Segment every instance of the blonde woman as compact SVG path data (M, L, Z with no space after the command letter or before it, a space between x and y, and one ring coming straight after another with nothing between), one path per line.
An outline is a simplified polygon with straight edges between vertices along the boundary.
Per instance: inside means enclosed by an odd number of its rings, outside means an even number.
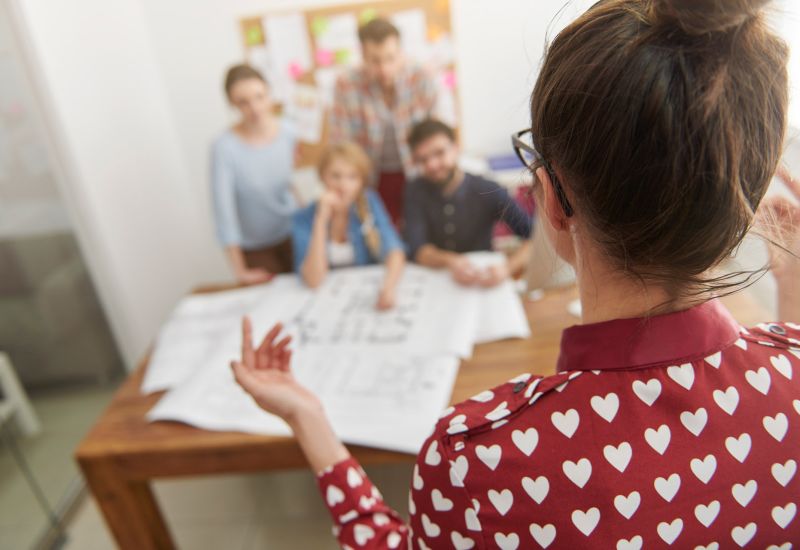
M292 235L296 270L310 287L317 287L322 283L331 268L373 264L382 261L386 266L386 273L377 301L377 309L391 309L395 304L396 290L405 261L404 247L389 218L380 197L366 186L371 168L367 154L356 144L346 142L329 147L322 156L317 167L325 189L319 200L294 215Z

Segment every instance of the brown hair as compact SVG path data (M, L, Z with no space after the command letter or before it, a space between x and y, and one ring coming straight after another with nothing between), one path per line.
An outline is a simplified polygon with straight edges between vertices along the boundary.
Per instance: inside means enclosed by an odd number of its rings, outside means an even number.
M362 45L368 42L376 44L381 44L388 39L392 37L399 39L400 35L399 31L389 20L382 18L374 18L359 28L358 33L359 38Z
M413 150L422 143L432 137L438 135L445 135L450 141L455 142L456 137L454 129L448 125L436 119L431 118L427 118L414 125L410 131L407 140L410 149Z
M318 175L322 178L325 171L335 159L341 159L352 165L361 177L362 187L356 199L356 209L362 228L367 247L372 257L376 259L380 257L382 244L380 235L374 223L366 192L366 187L371 175L371 162L365 151L358 145L352 142L340 142L326 147L321 154L317 167Z
M705 274L732 253L748 230L782 153L788 99L787 46L769 30L762 9L769 0L602 0L563 30L548 48L531 100L532 131L537 149L554 168L575 207L608 257L624 272L646 282L661 284L675 297L702 294L751 282L753 272L743 281L737 280L746 272L710 278Z
M242 80L257 79L267 84L267 82L261 72L247 64L239 64L230 67L227 71L224 82L224 89L227 97L230 98L231 91L235 84Z

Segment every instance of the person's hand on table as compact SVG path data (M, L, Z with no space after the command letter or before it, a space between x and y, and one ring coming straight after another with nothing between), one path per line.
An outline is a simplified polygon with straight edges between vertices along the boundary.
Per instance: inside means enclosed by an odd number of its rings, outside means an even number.
M236 273L236 276L239 283L246 285L251 285L265 283L271 280L275 275L263 268L247 268Z
M320 217L325 222L329 222L334 212L342 207L342 200L340 196L332 191L325 191L320 197L318 203L316 215Z
M255 349L252 342L252 327L249 318L245 317L242 324L242 358L238 361L232 361L231 365L236 381L255 401L263 410L276 415L291 423L301 413L309 410L318 411L322 409L320 402L314 394L297 382L291 371L290 365L292 352L289 348L291 336L281 337L282 325L278 323L268 332L259 346Z
M503 263L492 265L481 271L478 281L479 285L486 288L493 287L498 285L510 277L510 271L507 263L503 261Z
M471 286L478 283L480 275L480 270L475 267L466 256L459 256L449 263L449 269L455 281L462 286Z
M395 289L386 288L382 288L379 293L378 298L376 304L376 308L380 311L384 311L389 310L395 307L396 303L396 293Z

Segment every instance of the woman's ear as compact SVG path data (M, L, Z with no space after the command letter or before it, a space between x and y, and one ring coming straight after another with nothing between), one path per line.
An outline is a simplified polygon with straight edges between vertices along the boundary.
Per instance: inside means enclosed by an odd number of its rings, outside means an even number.
M542 208L546 221L557 231L567 230L569 226L566 215L554 190L552 180L544 167L539 167L536 171L536 176L540 182L542 187L543 201Z

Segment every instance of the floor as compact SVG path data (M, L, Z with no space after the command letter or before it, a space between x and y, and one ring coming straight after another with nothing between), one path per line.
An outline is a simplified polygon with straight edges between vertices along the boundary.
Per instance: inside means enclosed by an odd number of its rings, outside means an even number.
M95 419L103 410L113 394L114 388L59 389L57 393L41 392L32 397L33 406L39 417L43 430L37 437L17 439L17 443L42 488L51 506L57 506L79 474L71 453ZM19 550L29 548L43 533L47 525L47 517L38 504L8 449L0 444L0 550Z

